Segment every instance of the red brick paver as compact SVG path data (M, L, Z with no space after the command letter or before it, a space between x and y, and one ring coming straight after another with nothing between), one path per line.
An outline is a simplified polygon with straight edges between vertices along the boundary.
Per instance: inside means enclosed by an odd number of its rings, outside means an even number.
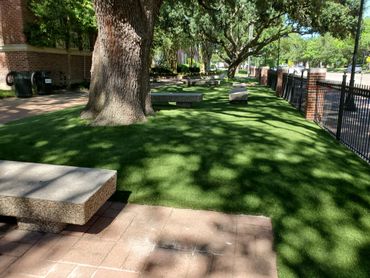
M17 230L14 224L0 223L0 277L96 277L112 278L127 277L187 277L191 278L204 277L245 277L258 278L277 277L276 256L273 247L273 237L271 221L265 217L231 215L209 211L201 211L107 202L90 222L82 227L70 225L60 234L39 233Z
M22 118L60 110L71 107L79 105L83 105L87 103L88 97L88 93L76 92L65 92L67 93L62 93L50 95L31 97L33 98L16 98L0 99L0 124L2 124Z

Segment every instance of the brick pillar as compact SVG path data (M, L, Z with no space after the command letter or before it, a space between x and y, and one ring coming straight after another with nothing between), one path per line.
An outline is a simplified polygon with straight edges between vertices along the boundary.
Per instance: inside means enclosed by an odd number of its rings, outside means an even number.
M260 84L264 86L267 86L268 80L268 73L269 67L262 67L260 70Z
M261 71L260 68L255 68L255 77L258 81L259 83L260 81L260 75Z
M314 120L316 111L321 110L323 102L322 100L324 91L323 93L321 90L317 85L316 82L321 80L325 80L327 71L326 69L318 68L311 68L308 72L307 85L306 108L305 115L306 119L310 120Z
M249 73L250 77L256 77L256 67L255 66L251 66L250 68L250 72Z
M283 74L287 72L287 70L285 69L279 68L277 71L277 75L276 92L276 96L281 97L283 93Z

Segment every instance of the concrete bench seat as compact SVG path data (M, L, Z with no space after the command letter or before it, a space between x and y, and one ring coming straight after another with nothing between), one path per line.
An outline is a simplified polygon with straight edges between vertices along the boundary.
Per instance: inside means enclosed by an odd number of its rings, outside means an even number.
M248 93L245 86L241 86L239 87L235 87L229 91L229 102L232 103L248 103Z
M249 85L247 83L241 82L243 83L239 82L233 82L232 85L234 88L245 88Z
M167 93L151 93L151 99L153 103L162 103L175 102L177 106L186 107L191 107L193 102L201 102L203 99L203 94L199 93L169 93L165 92Z
M213 86L220 85L221 83L221 81L216 79L209 79L211 78L206 79L202 79L198 78L199 79L187 79L187 82L188 86L197 86L195 85L202 86L206 85Z
M49 232L60 232L66 224L75 224L82 225L87 223L88 221L116 190L116 182L117 176L116 171L44 164L9 161L0 160L0 215L16 217L20 229L33 230Z

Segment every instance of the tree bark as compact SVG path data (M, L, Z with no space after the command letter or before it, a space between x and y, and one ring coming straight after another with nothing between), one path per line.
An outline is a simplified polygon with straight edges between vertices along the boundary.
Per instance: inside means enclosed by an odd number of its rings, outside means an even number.
M239 66L241 62L233 62L229 65L227 73L228 78L234 78L236 73L237 73L238 67Z
M171 69L175 74L177 71L177 48L173 47L172 47L170 51L170 65Z
M201 44L201 48L202 60L204 64L204 67L205 73L209 73L210 72L211 64L211 60L213 53L213 45L210 43L206 41Z
M90 94L88 103L80 115L84 118L93 120L93 125L127 125L139 122L145 121L147 116L154 113L150 98L149 72L150 62L150 49L153 37L154 23L162 1L158 0L117 0L113 1L101 0L94 0L95 9L98 26L98 37L95 44L92 61Z

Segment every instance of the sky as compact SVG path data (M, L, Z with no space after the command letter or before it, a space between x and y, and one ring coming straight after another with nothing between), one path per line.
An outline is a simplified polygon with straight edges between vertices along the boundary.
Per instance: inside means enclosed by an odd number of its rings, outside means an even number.
M370 17L370 0L366 0L365 3L365 12L364 10L365 14L364 12L365 17Z

